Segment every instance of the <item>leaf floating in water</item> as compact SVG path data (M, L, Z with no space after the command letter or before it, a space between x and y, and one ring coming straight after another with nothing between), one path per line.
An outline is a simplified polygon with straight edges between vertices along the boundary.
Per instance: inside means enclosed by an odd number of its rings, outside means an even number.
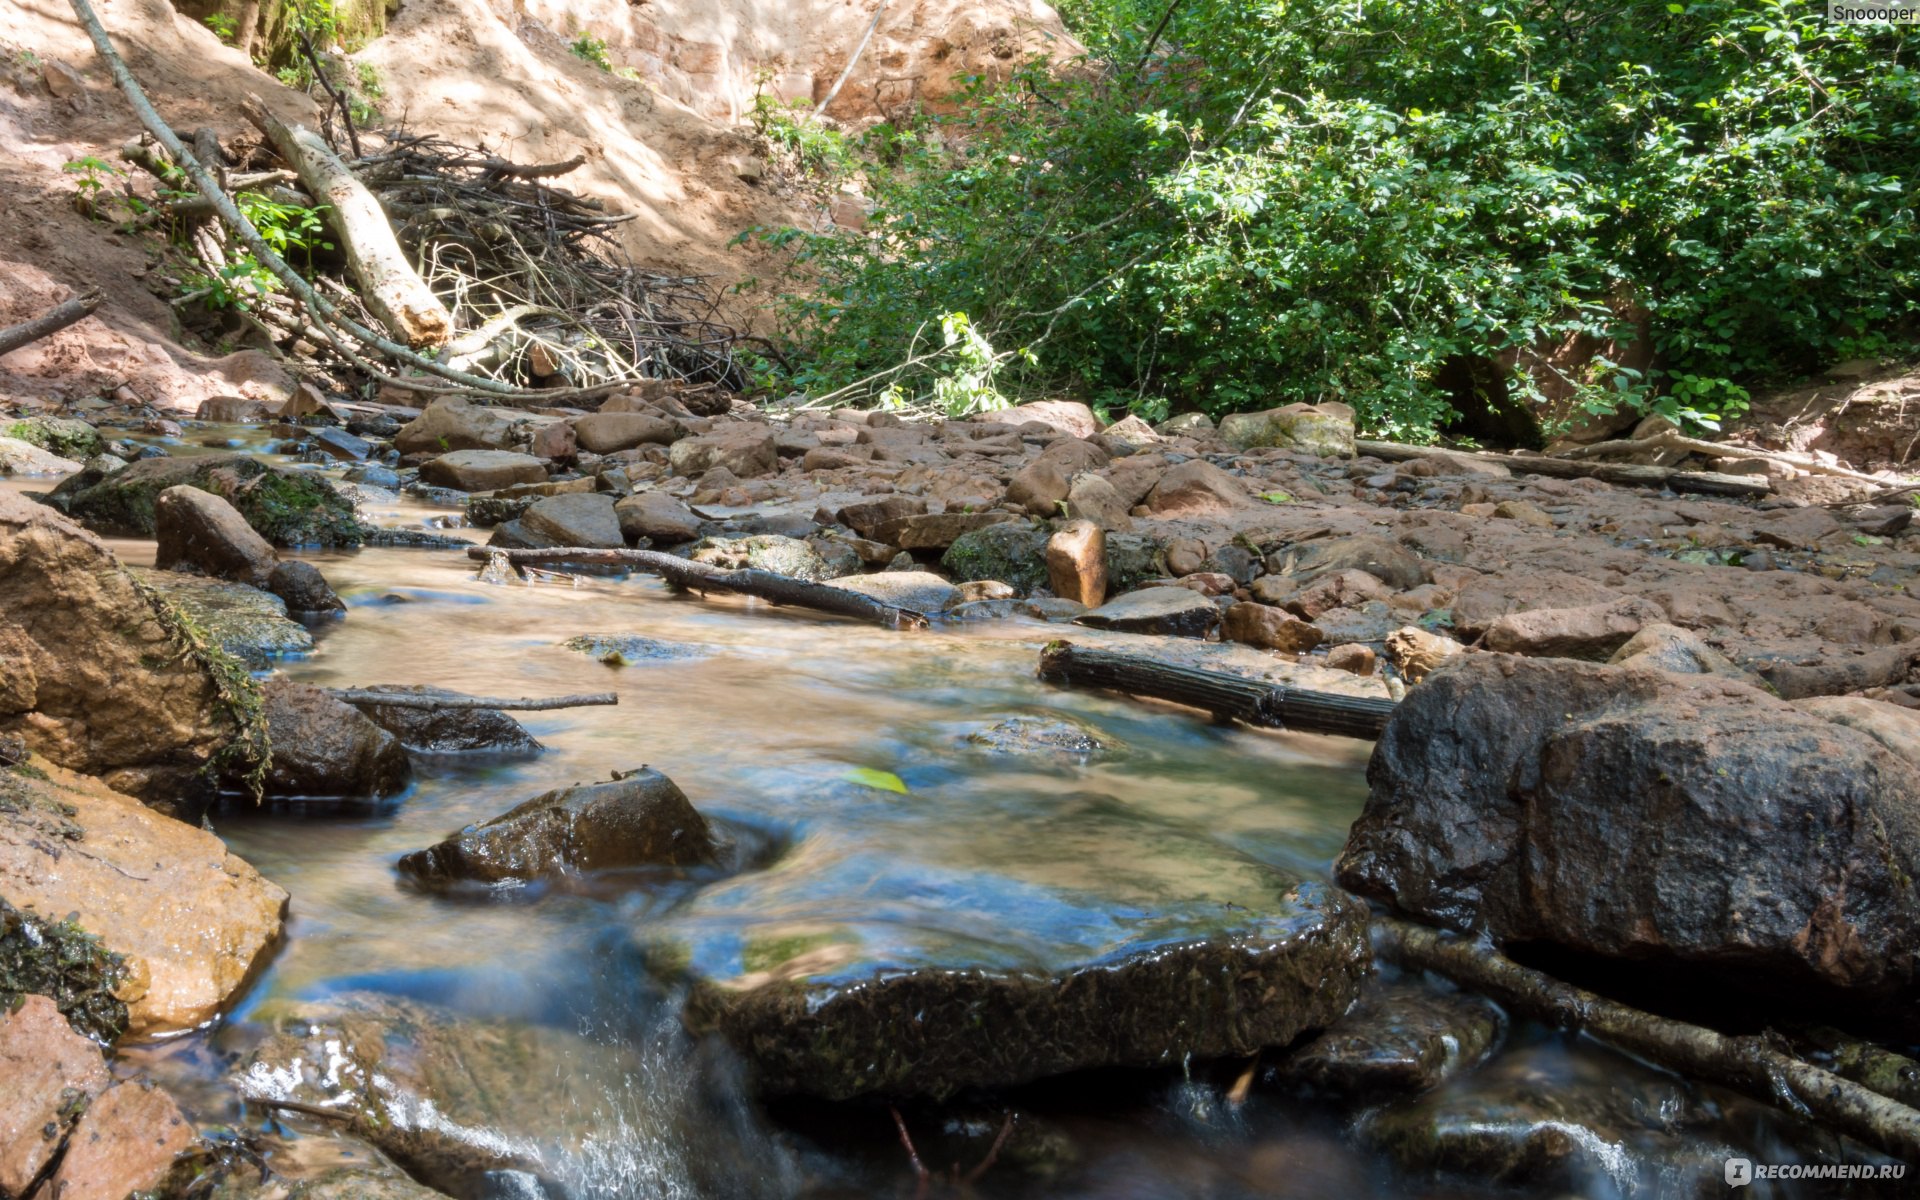
M907 794L910 790L900 777L890 772L868 768L851 768L845 777L850 781L869 788L903 794Z

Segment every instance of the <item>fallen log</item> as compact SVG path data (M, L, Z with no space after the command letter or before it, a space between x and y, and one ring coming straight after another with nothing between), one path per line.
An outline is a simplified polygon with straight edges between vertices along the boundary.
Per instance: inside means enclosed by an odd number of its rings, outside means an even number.
M1377 739L1394 707L1393 700L1312 691L1222 672L1169 663L1142 656L1091 648L1056 640L1043 649L1038 673L1041 680L1066 686L1110 690L1184 705L1258 727Z
M29 321L0 329L0 357L80 321L95 311L103 301L99 291L89 291L81 295L68 299L42 315Z
M1608 441L1572 448L1563 452L1567 459L1586 459L1670 449L1709 458L1756 458L1783 464L1808 473L1829 475L1877 484L1886 483L1881 477L1825 463L1809 454L1770 451L1741 446L1725 445L1687 437L1675 432L1669 431L1641 439Z
M1778 1050L1764 1037L1735 1037L1634 1009L1522 966L1478 942L1393 918L1380 918L1372 926L1375 953L1403 967L1437 973L1466 988L1489 996L1520 1014L1570 1030L1582 1030L1622 1050L1690 1077L1721 1084L1769 1105L1797 1107L1846 1134L1903 1160L1920 1160L1920 1111Z
M656 551L581 548L509 549L479 546L468 549L469 558L486 563L498 556L514 566L568 564L625 566L659 575L676 587L694 591L724 591L761 598L780 605L790 605L874 622L896 629L928 627L928 619L924 614L884 603L861 593L754 569L723 569Z
M1765 477L1627 464L1585 462L1547 456L1447 450L1446 454L1505 467L1515 473L1560 478L1594 478L1617 485L1668 489L1684 493L1736 497L1761 497L1770 494L1773 488ZM1433 454L1435 449L1362 439L1356 441L1356 453L1392 462L1412 461Z
M588 706L618 705L616 693L588 693L545 698L511 698L477 697L448 692L389 691L378 688L334 688L326 690L335 698L349 704L422 709L457 710L541 711Z
M269 139L313 197L328 207L328 220L339 238L350 270L370 311L397 339L415 349L443 345L452 337L453 317L405 257L382 206L317 133L297 124L288 127L269 112L256 96L248 96L242 112Z

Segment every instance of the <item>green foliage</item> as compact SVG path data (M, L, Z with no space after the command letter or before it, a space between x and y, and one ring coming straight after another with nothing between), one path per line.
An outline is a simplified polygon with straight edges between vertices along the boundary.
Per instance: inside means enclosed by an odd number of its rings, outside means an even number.
M756 93L750 120L755 130L773 150L790 155L800 170L830 179L847 174L857 165L857 157L844 135L812 118L812 105L803 101L783 102L763 91Z
M234 199L268 245L284 260L311 277L314 250L331 251L335 245L326 239L323 217L327 207L284 204L256 191L237 192ZM277 291L282 286L273 273L250 253L238 252L216 273L190 272L183 276L179 294L196 297L210 309L249 309L259 296Z
M611 73L614 67L606 40L588 31L583 31L569 46L570 51L577 57L595 66L600 70Z
M212 13L203 18L203 24L216 35L223 44L233 45L236 39L238 28L235 18L224 13Z
M129 1016L126 1005L113 994L127 974L122 958L107 951L73 921L51 922L0 899L0 1015L14 1011L29 993L49 996L75 1031L111 1046L125 1031Z
M1118 0L1077 0L1066 9L1094 50L1087 71L1024 70L1001 89L979 88L944 129L890 132L892 161L868 154L869 193L878 204L865 232L761 232L791 253L798 283L782 309L807 365L789 385L826 391L901 362L932 315L964 311L985 338L1038 351L1001 381L1004 388L1071 392L1114 410L1156 402L1217 412L1338 398L1373 432L1421 438L1452 414L1434 374L1456 355L1497 356L1586 334L1628 342L1632 305L1648 312L1659 369L1644 376L1598 362L1577 381L1581 406L1651 408L1706 427L1738 411L1753 383L1805 373L1865 346L1912 347L1920 298L1920 75L1911 66L1912 30L1828 23L1819 6L1761 0L1550 8L1533 0L1187 0L1149 54L1145 42L1165 9Z

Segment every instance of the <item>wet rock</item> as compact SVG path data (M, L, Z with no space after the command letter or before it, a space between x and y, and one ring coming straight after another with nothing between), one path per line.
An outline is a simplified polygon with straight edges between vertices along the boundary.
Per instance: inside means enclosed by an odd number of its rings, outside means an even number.
M506 497L493 495L489 496L473 496L465 501L466 521L473 528L493 528L519 519L541 497L533 496Z
M438 886L460 881L488 883L519 882L628 867L706 865L716 860L713 830L670 779L656 771L646 768L617 775L615 781L563 788L543 794L490 821L467 828L442 843L400 859L400 872L419 882Z
M1352 458L1355 453L1353 414L1344 405L1332 404L1319 405L1293 404L1263 412L1234 414L1221 419L1218 431L1222 439L1242 450L1263 447L1277 447L1325 458Z
M1376 665L1376 654L1371 648L1358 642L1347 642L1333 647L1324 658L1325 666L1362 676L1373 675Z
M604 635L579 635L561 642L563 648L586 654L608 665L623 666L646 662L676 661L706 657L709 652L700 647L665 642L638 636Z
M657 952L691 966L695 985L684 1018L695 1031L719 1031L747 1061L760 1090L842 1099L864 1094L948 1096L963 1088L1008 1086L1069 1071L1106 1066L1149 1067L1283 1043L1345 1011L1366 969L1364 908L1338 892L1227 858L1119 929L1103 918L1071 933L1047 909L1064 899L1032 887L970 897L980 934L959 938L901 920L900 873L863 860L851 865L866 875L864 898L853 903L873 918L788 925L767 921L745 939L703 935L701 901L679 920L683 942ZM1129 858L1132 886L1154 887L1169 856L1194 847L1162 836L1158 849ZM1021 916L1004 912L1009 903L1026 906Z
M1127 632L1160 634L1188 637L1203 637L1221 621L1220 608L1209 599L1187 588L1165 586L1145 588L1123 594L1075 619L1075 623L1093 627Z
M939 575L921 570L908 570L844 576L827 580L831 585L870 596L885 603L925 614L939 614L961 600L961 590Z
M726 424L709 433L681 439L672 444L669 461L672 472L676 475L696 477L717 468L724 469L740 479L749 479L773 473L780 468L774 431L770 427L754 423Z
M409 751L432 754L481 752L497 754L532 755L544 748L515 718L503 711L492 709L421 708L380 704L356 704L359 711L380 728L393 735ZM414 695L452 695L438 688L390 685L368 689Z
M1054 621L1069 621L1086 611L1086 606L1075 601L1052 597L1034 597L1024 601L1017 607L1019 611L1043 620Z
M190 486L175 486L160 493L155 501L156 567L162 570L194 569L216 578L263 586L278 561L272 546L253 529L239 512L223 498Z
M395 1168L375 1166L367 1167L347 1167L339 1168L295 1182L285 1200L445 1200L446 1193L417 1183ZM535 1200L545 1200L543 1193L534 1193Z
M276 660L311 653L314 645L311 631L289 618L286 603L270 592L244 584L212 580L205 577L134 568L129 573L207 639L210 644L253 670L269 670Z
M622 536L631 543L644 538L659 546L673 545L694 540L700 536L700 521L683 502L663 492L650 490L622 498L615 503L614 509Z
M400 742L353 707L312 686L276 678L260 689L272 752L263 786L267 796L281 799L326 798L377 800L397 795L411 784L412 769Z
M0 438L22 442L63 459L83 461L107 452L107 442L96 428L84 421L43 416L28 418L0 425Z
M32 995L50 999L74 1032L110 1047L127 1031L130 1011L117 993L128 985L127 964L72 920L43 918L0 898L0 1014L13 1012ZM76 815L36 778L23 748L16 743L12 749L22 757L14 770L0 774L0 825L10 836L79 840L86 831L72 818Z
M0 1196L24 1196L40 1172L61 1148L61 1143L89 1102L107 1088L109 1077L100 1047L73 1031L49 998L32 994L14 1011L0 1010L0 1094Z
M345 605L313 564L302 560L287 560L276 565L269 574L265 584L266 589L281 600L290 614L309 616L345 612Z
M0 826L17 836L0 838L0 874L7 899L25 910L64 920L69 914L106 949L125 958L125 976L115 991L126 1006L127 1031L137 1038L197 1028L220 1013L267 957L278 939L288 895L232 854L211 833L161 815L87 777L35 760L48 780L0 776L13 803L0 806ZM103 1004L86 1004L96 1023L112 1018Z
M420 416L400 428L394 436L394 446L403 454L438 453L473 450L503 450L513 444L511 421L496 409L479 406L455 397L442 397L431 402Z
M1697 1190L1705 1179L1719 1186L1726 1159L1751 1154L1717 1138L1716 1112L1680 1081L1613 1056L1585 1055L1568 1060L1549 1045L1504 1055L1477 1074L1412 1103L1388 1108L1363 1118L1357 1131L1363 1144L1386 1153L1411 1172L1441 1171L1502 1185L1622 1195L1658 1195Z
M1108 588L1105 533L1097 523L1077 519L1062 527L1048 539L1044 551L1049 584L1055 595L1087 607L1096 607L1104 603Z
M1146 498L1145 503L1154 514L1166 517L1203 517L1218 516L1251 502L1245 488L1232 476L1202 459L1194 459L1170 469L1163 474Z
M776 534L759 534L738 538L711 537L703 539L693 547L689 557L694 561L728 569L755 569L814 582L826 582L834 573L813 547L803 540Z
M350 503L321 475L275 469L250 456L221 454L179 458L146 458L100 478L86 472L62 482L47 502L96 531L125 536L153 536L156 532L156 505L159 494L178 485L190 486L226 499L262 537L279 547L336 547L360 545L366 535Z
M1542 608L1500 617L1489 625L1484 636L1484 647L1494 651L1535 656L1606 660L1648 625L1664 623L1667 615L1659 606L1646 599L1629 596L1607 603L1574 608Z
M520 518L520 524L528 534L556 546L622 549L627 546L613 497L605 493L578 492L544 498L532 504Z
M967 735L966 741L983 752L1014 757L1047 759L1081 763L1102 752L1107 748L1093 732L1075 723L1061 719L1024 716L1014 716Z
M15 438L0 436L0 476L51 476L68 475L82 469L81 462L65 458Z
M189 635L177 611L155 603L119 565L106 545L54 511L12 493L0 492L0 734L20 734L31 748L62 764L107 778L112 785L196 818L208 792L201 774L207 763L232 740L239 727L222 699L222 682L205 660L180 653Z
M1619 648L1608 661L1615 665L1635 665L1663 670L1678 674L1699 674L1712 675L1758 684L1758 679L1733 663L1688 630L1664 623L1646 624Z
M1159 578L1165 573L1160 560L1165 548L1162 542L1154 538L1142 535L1109 532L1106 541L1106 562L1110 594L1133 590L1150 580Z
M1102 477L1089 473L1083 473L1073 478L1066 502L1066 509L1069 516L1077 520L1087 520L1107 530L1119 532L1130 531L1134 528L1129 505L1112 484Z
M1047 582L1047 574L1044 553L1048 535L1044 531L1025 524L1005 523L979 529L956 538L941 559L941 565L955 581L997 580L1029 593Z
M1404 626L1385 638L1385 650L1390 661L1394 663L1403 678L1410 684L1418 683L1453 656L1463 652L1465 648L1457 641L1414 626Z
M100 1094L87 1109L69 1139L67 1150L50 1184L50 1194L66 1200L126 1200L131 1194L148 1192L164 1182L179 1155L195 1143L197 1134L168 1093L148 1085L130 1081L119 1083Z
M1281 1079L1364 1100L1426 1092L1458 1074L1474 1069L1492 1052L1505 1032L1506 1022L1501 1010L1481 997L1411 984L1390 984L1371 987L1351 1011L1284 1061L1277 1073Z
M1226 639L1264 649L1270 649L1293 654L1303 654L1311 651L1325 639L1324 631L1280 608L1252 602L1240 602L1229 607L1224 614L1222 633Z
M962 537L993 525L1011 522L1016 519L1004 512L947 512L949 513L909 515L882 523L875 531L875 539L907 550L946 550Z
M374 447L369 442L337 427L321 426L310 431L310 435L316 448L328 457L341 462L360 462L372 456Z
M532 456L504 450L462 450L442 455L423 464L420 469L420 480L424 483L461 492L490 491L518 484L545 482L548 470L541 460Z
M1797 1001L1814 994L1841 1008L1860 1009L1914 995L1920 979L1920 772L1872 739L1733 681L1634 668L1476 653L1458 657L1408 693L1390 719L1368 768L1369 799L1337 865L1342 884L1434 923L1486 931L1501 944L1546 944L1588 959L1636 965L1656 988L1677 989L1710 977L1717 992Z
M1427 564L1412 550L1396 542L1369 535L1298 542L1269 556L1267 567L1270 572L1291 578L1301 584L1309 583L1323 576L1349 570L1365 572L1393 591L1405 591L1429 582L1431 577Z
M661 416L645 413L607 413L603 412L577 418L571 423L579 446L594 454L609 454L643 445L671 445L681 431L676 423Z

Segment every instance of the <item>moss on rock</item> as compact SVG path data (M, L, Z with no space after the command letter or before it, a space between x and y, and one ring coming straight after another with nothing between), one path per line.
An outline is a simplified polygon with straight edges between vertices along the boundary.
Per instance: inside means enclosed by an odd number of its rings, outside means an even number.
M160 492L177 485L192 486L227 499L265 539L281 547L348 547L362 544L366 531L355 515L353 504L321 476L276 469L246 455L221 455L141 460L104 476L91 471L72 477L53 492L48 502L97 532L128 536L152 536L155 531L155 502Z
M125 1032L128 1022L128 1007L114 994L125 973L121 958L105 950L96 939L71 922L50 923L0 898L0 1011L13 1011L29 993L49 996L77 1032L110 1045Z
M105 440L94 427L82 421L47 417L33 417L0 427L0 436L14 438L65 458L82 461L105 451Z
M1046 532L1037 526L1014 523L1001 523L966 533L955 539L940 562L956 582L991 580L1007 583L1023 592L1030 592L1047 582L1045 559Z

